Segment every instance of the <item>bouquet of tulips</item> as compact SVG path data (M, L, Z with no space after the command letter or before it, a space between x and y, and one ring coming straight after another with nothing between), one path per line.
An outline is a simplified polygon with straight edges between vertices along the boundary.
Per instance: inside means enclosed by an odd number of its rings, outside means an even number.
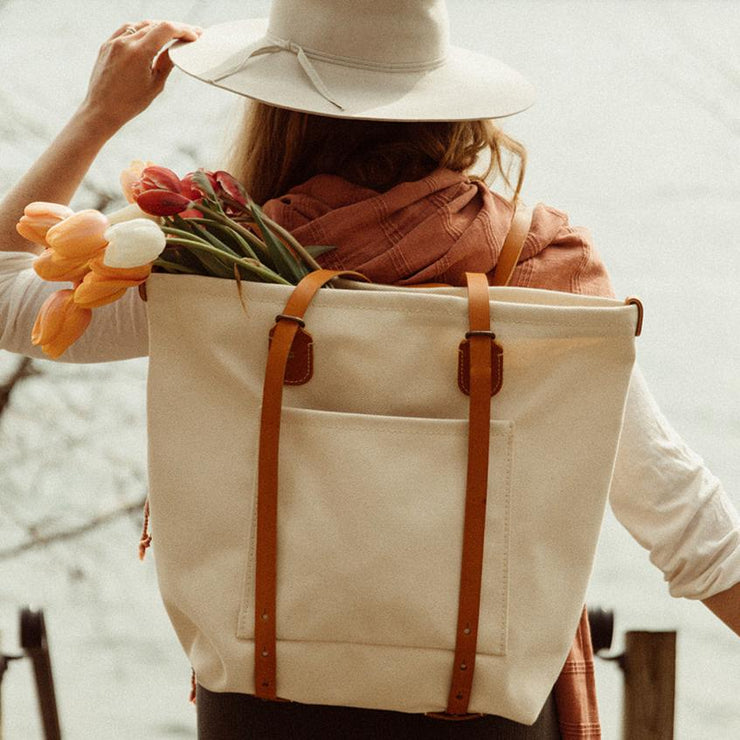
M332 247L319 246L303 247L284 229L268 218L247 194L243 186L227 172L194 171L181 179L167 168L136 161L121 174L122 188L130 205L108 216L94 209L75 212L63 205L38 202L28 205L16 228L23 237L46 247L32 265L39 276L48 281L71 282L74 286L54 292L41 306L32 333L32 343L55 359L83 334L91 319L93 309L120 299L129 288L143 285L152 270L173 273L197 274L240 280L295 284L310 271L318 268L315 258Z

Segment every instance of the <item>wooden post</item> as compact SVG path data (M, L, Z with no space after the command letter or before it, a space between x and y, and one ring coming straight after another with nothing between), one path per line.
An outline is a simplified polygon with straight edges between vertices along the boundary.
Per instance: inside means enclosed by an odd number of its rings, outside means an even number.
M2 702L2 682L7 665L2 653L2 633L0 633L0 661L3 663L0 666L0 740L2 740L3 736Z
M21 643L26 655L32 662L36 686L36 690L43 727L45 740L61 740L61 732L56 701L52 671L43 611L27 607L21 610L20 619L20 627Z
M625 679L623 737L627 740L673 740L674 733L676 632L631 631L625 634L625 650L622 661Z

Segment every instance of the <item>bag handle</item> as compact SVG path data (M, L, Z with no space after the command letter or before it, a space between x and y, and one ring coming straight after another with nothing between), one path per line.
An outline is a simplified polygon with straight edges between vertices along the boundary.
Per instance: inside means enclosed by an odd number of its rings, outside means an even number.
M469 305L469 330L465 335L470 344L470 377L468 455L463 543L455 655L447 712L435 715L452 719L467 719L477 647L488 475L492 365L491 343L495 338L490 328L488 281L485 274L467 273ZM294 338L304 324L305 311L320 288L336 276L367 279L358 273L345 271L317 270L306 276L293 291L282 314L277 315L269 349L263 389L258 466L257 537L255 570L255 659L254 668L255 694L260 698L277 700L276 673L277 515L279 445L283 387L288 358Z
M284 379L289 354L295 335L304 324L303 317L315 294L328 282L338 276L367 280L363 275L350 271L335 271L322 269L308 273L293 290L283 313L277 316L268 354L263 390L258 465L257 535L255 593L255 668L254 675L256 696L276 700L276 634L277 510L279 440Z
M530 229L533 215L533 208L518 202L503 246L491 279L491 286L504 286L508 285L519 260L525 241Z
M466 273L469 317L469 330L466 334L470 355L468 451L463 539L455 655L451 684L446 713L432 716L461 719L479 715L467 715L472 687L476 658L484 548L490 441L491 395L493 372L491 344L495 339L490 323L489 285L487 275L479 273Z

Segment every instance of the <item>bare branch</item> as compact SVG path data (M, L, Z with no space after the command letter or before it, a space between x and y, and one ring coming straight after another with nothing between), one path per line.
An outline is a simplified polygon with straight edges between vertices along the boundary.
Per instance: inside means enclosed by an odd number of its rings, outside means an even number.
M25 378L41 374L39 370L32 365L32 359L28 357L24 357L14 372L7 381L0 386L0 415L2 414L10 400L10 396L16 384Z
M53 543L74 539L111 522L134 513L143 509L146 497L142 498L132 503L125 504L110 511L92 518L84 523L68 529L55 532L45 535L33 535L33 538L19 545L9 548L0 551L0 561L12 559L30 550L47 546Z

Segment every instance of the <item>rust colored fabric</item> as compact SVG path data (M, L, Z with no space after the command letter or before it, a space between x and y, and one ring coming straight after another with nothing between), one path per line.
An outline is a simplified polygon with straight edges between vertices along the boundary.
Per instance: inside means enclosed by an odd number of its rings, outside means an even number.
M554 693L557 709L562 740L593 739L601 738L601 734L594 671L594 660L587 612L584 608L574 641L563 668L554 688Z
M425 283L443 283L465 286L465 272L483 272L492 275L512 218L512 205L480 183L448 169L440 169L419 181L403 183L384 193L362 188L334 175L318 175L281 197L268 201L264 206L266 214L290 230L304 245L336 245L335 249L319 257L320 266L330 269L352 269L363 273L373 282L406 285ZM510 284L522 287L540 288L593 295L613 295L607 274L586 230L569 226L567 216L556 209L539 203L534 210L532 224Z
M514 212L510 203L483 184L451 170L439 169L421 180L401 184L384 193L362 188L334 175L319 175L264 205L266 214L291 231L304 245L333 245L337 247L318 259L324 268L357 270L378 283L408 285L423 283L442 283L465 286L465 272L484 272L491 278ZM534 210L532 223L510 285L613 297L613 292L607 273L586 229L570 226L564 212L539 203ZM570 652L554 688L561 734L565 740L579 738L596 739L601 737L594 676L594 665L587 614L585 608Z

